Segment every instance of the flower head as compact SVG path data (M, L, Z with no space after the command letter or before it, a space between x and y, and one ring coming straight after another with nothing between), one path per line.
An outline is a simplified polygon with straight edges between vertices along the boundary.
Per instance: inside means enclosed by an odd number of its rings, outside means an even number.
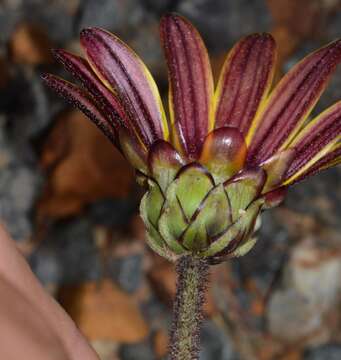
M341 40L335 41L311 54L294 66L275 88L271 90L276 54L276 43L270 34L253 34L242 39L229 52L215 90L208 54L200 35L188 21L179 16L171 14L162 18L160 28L161 37L169 72L169 119L165 114L158 90L150 73L134 52L115 36L99 28L84 29L81 33L81 43L86 56L82 58L62 50L55 50L54 55L82 85L78 86L49 74L43 76L47 84L84 112L118 148L136 169L138 178L148 189L141 203L141 215L146 225L148 242L153 249L171 260L188 253L207 258L213 263L228 257L239 256L251 249L255 242L253 234L257 218L262 210L275 206L283 200L288 186L322 170L341 163L341 100L312 120L309 116L341 58Z

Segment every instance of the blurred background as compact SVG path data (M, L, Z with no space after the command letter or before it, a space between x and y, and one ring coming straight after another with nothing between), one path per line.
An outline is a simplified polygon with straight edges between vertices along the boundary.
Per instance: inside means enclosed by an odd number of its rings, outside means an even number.
M98 130L77 111L70 108L42 84L40 76L45 70L68 77L51 57L49 48L60 47L79 53L78 34L86 26L100 26L114 32L136 50L154 74L164 97L167 89L166 71L158 36L158 20L164 12L175 11L187 17L198 27L208 46L215 74L219 71L228 49L242 36L252 32L270 31L278 41L279 53L277 78L308 53L341 35L341 2L337 0L56 0L0 0L0 217L27 258L33 270L47 289L63 305L98 352L102 360L138 360L165 359L167 350L167 330L170 320L172 298L175 291L175 277L173 266L149 251L144 242L144 230L138 215L138 204L142 193L135 184L132 170ZM206 317L202 333L202 360L308 360L341 359L341 170L339 166L291 189L284 205L263 215L263 223L258 235L260 240L253 251L243 258L212 267L205 311ZM317 107L316 112L341 99L341 65Z

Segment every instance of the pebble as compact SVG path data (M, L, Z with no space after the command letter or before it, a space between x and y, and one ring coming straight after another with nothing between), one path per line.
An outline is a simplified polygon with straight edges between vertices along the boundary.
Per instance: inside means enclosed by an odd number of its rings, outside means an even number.
M185 0L179 2L176 10L181 14L189 18L198 28L210 49L218 51L221 50L227 51L235 42L239 40L241 36L254 32L259 32L269 30L270 26L270 18L268 10L264 1L260 0L247 1L249 0L234 1L216 0L213 7L211 0Z
M130 219L136 210L137 206L138 206L135 201L126 198L122 199L116 199L109 198L105 199L100 199L90 204L88 208L88 214L94 223L98 225L102 225L110 228L114 227L118 227L122 226L127 223L127 219Z
M341 274L341 269L340 254L336 253L331 250L320 248L314 243L313 239L308 238L292 249L291 256L284 270L281 288L274 291L271 296L267 309L268 327L272 335L286 342L296 343L299 341L304 341L310 344L319 344L328 337L328 334L333 331L332 327L325 324L324 319L327 314L331 312L340 299L340 283L334 280L340 278Z
M129 32L130 28L140 22L143 16L143 9L140 1L136 0L113 1L111 0L99 0L95 1L91 0L83 0L79 12L79 17L76 26L78 32L87 27L91 27L95 26L104 28L115 33L126 34Z
M306 351L304 355L304 360L337 360L341 359L341 344L333 343L329 343Z
M142 0L143 6L145 7L146 11L154 13L160 16L167 12L173 11L176 6L177 1L171 0Z
M140 286L143 274L142 269L143 254L134 254L132 255L126 256L118 258L114 258L109 261L108 267L108 271L112 279L125 291L129 293L135 292Z
M287 257L287 253L289 244L289 240L288 233L284 226L280 223L275 215L276 209L271 211L267 211L262 214L261 226L259 230L256 234L258 240L254 248L245 256L232 261L235 275L241 282L251 276L252 279L256 281L261 290L265 293L281 268Z
M341 227L340 217L341 211L341 193L339 185L341 178L341 172L339 168L334 168L310 178L304 180L304 182L295 186L290 190L286 200L286 206L291 209L305 215L310 215L314 221L316 226L319 226L320 229L332 229L340 231ZM329 205L327 206L320 207L321 200L323 200Z
M276 338L282 341L290 343L294 343L318 330L322 324L320 313L316 312L316 307L311 304L308 299L293 289L288 289L281 291L277 291L273 293L269 302L267 311L268 327L271 334Z
M119 353L119 358L122 360L156 360L156 358L152 347L150 343L148 342L140 342L142 343L129 344L125 344L121 346L118 353Z
M218 328L216 324L209 320L204 322L201 333L201 345L200 360L237 360L232 341L222 330L223 329Z
M24 19L27 21L38 24L48 29L51 38L59 43L65 41L70 38L73 34L75 16L74 16L77 11L80 0L57 0L46 4L46 0L7 0L0 3L0 40L7 41L14 29L17 23Z
M85 218L77 218L67 221L61 221L52 226L41 243L29 259L32 269L41 281L45 284L49 283L66 284L78 283L82 281L98 279L101 275L101 263L94 244L92 224Z
M31 218L31 214L35 202L38 198L42 183L42 175L31 165L26 164L21 160L16 151L6 138L8 136L4 129L0 127L0 218L5 224L12 237L16 240L27 240L31 237L33 230L33 226Z

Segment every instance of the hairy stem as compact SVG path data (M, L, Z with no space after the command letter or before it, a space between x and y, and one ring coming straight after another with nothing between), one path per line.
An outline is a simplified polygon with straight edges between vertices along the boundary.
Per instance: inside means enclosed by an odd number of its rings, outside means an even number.
M195 360L199 358L200 334L200 327L203 316L203 308L206 286L208 270L208 265L205 260L189 256L185 256L180 259L177 264L176 269L178 277L177 282L177 288L176 297L174 302L173 315L173 322L170 337L170 360Z

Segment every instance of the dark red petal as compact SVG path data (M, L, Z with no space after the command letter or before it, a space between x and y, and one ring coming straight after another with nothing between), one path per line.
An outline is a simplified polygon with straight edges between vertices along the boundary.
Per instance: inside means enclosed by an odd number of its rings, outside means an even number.
M274 67L276 51L276 45L274 40L270 34L254 34L244 38L236 44L229 54L222 70L215 95L216 99L215 124L215 128L226 126L230 126L238 128L243 135L246 136L260 104L267 94L271 84L274 71Z
M316 156L322 151L331 143L337 141L341 135L341 101L325 111L302 130L290 145L295 147L296 151L296 155L291 164L287 172L286 177L289 178L299 171L311 161Z
M94 73L86 61L80 57L61 49L53 50L53 54L56 60L62 64L75 78L81 82L88 92L92 94L96 101L105 113L107 118L111 121L112 125L117 129L121 126L129 127L129 120L121 104L111 91L107 89Z
M213 120L212 116L211 103L213 95L213 83L211 69L206 48L200 36L196 30L188 21L177 15L170 14L162 18L160 26L161 41L163 46L168 67L170 87L170 111L177 135L184 152L187 155L192 159L197 159L200 153L202 143L209 130L213 129Z
M309 114L325 88L332 73L341 59L341 40L338 40L319 50L308 56L299 63L283 78L269 98L264 111L257 120L258 127L256 127L252 137L248 157L249 164L257 164L262 161L271 156L279 149L289 143L298 131Z
M320 172L329 168L337 165L341 163L341 144L337 144L333 150L329 152L320 159L305 171L288 183L290 185L294 184L303 180L308 177L312 176Z
M229 127L221 127L210 132L205 139L199 161L203 165L210 171L218 183L226 180L240 170L243 166L246 158L247 148L243 136L237 129Z
M91 28L81 31L81 43L86 53L88 60L96 73L104 84L116 94L134 126L134 130L138 133L143 143L148 146L158 139L168 138L168 126L165 118L161 101L156 85L149 72L142 62L132 50L120 40L110 33L98 28Z
M101 112L98 108L94 99L92 99L90 95L75 85L68 82L53 75L49 74L44 74L42 77L45 83L51 88L64 98L72 105L76 107L82 111L86 116L96 124L109 139L112 142L117 146L117 134L114 127L110 123L107 119Z

